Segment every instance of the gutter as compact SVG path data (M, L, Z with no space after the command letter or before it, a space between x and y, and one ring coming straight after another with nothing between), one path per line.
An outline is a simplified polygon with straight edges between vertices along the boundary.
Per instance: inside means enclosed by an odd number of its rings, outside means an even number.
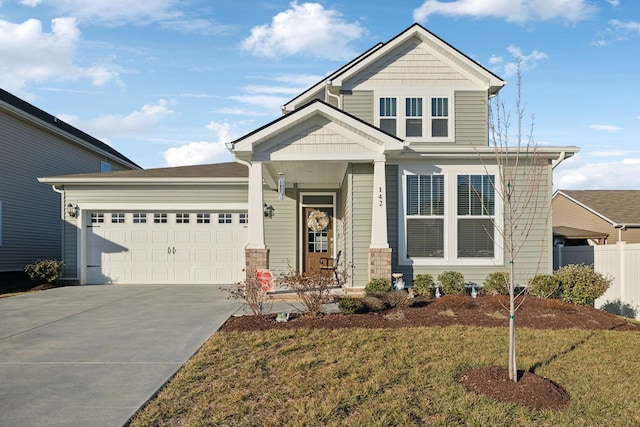
M552 164L552 170L553 170L565 160L568 158L566 151L562 151L560 154L560 155L556 161Z

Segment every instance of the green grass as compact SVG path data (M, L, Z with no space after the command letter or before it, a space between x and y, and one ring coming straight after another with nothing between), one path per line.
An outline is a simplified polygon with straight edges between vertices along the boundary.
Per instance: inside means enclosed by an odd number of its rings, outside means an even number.
M132 426L166 425L305 426L388 426L392 425L473 426L621 426L640 425L640 356L640 333L573 330L549 331L518 329L519 369L535 369L536 374L550 378L566 388L572 399L568 407L560 411L535 411L519 405L503 403L465 391L455 380L461 371L471 368L506 364L507 342L506 328L443 327L378 330L348 329L334 331L324 330L302 330L215 334L133 421Z

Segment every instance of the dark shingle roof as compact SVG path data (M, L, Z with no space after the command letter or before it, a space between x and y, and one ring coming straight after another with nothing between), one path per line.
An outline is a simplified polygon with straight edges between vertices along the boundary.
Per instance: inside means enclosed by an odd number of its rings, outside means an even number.
M141 167L119 152L103 142L76 128L48 113L0 88L0 102L4 102L28 114L45 122L50 125L59 129L84 141L88 144L98 149L108 153L126 163L138 168Z
M606 218L617 224L640 224L640 190L559 190L560 192L584 205Z
M106 179L121 178L244 178L248 177L248 168L240 163L230 162L224 163L175 167L160 168L141 170L134 170L116 171L105 173L94 173L67 175L63 178L102 178Z

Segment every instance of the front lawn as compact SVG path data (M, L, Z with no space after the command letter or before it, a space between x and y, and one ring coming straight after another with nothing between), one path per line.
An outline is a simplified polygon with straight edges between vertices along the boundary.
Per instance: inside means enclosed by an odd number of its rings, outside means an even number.
M518 329L519 369L531 370L558 383L569 392L572 401L564 409L535 411L519 405L503 403L468 392L457 381L458 374L470 368L497 365L506 366L507 329L457 326L384 329L303 329L216 333L151 402L131 421L133 426L231 425L235 426L314 425L380 426L399 425L463 426L623 426L640 425L640 356L640 333L615 331Z

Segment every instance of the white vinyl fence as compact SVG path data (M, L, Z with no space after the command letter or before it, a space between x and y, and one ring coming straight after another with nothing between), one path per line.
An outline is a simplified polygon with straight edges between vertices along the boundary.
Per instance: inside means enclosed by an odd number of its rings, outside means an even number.
M613 277L613 283L606 293L595 301L595 308L604 308L608 311L627 316L633 315L640 320L640 243L628 244L621 242L614 245L559 247L554 247L554 270L566 265L582 263L593 266L596 272Z

